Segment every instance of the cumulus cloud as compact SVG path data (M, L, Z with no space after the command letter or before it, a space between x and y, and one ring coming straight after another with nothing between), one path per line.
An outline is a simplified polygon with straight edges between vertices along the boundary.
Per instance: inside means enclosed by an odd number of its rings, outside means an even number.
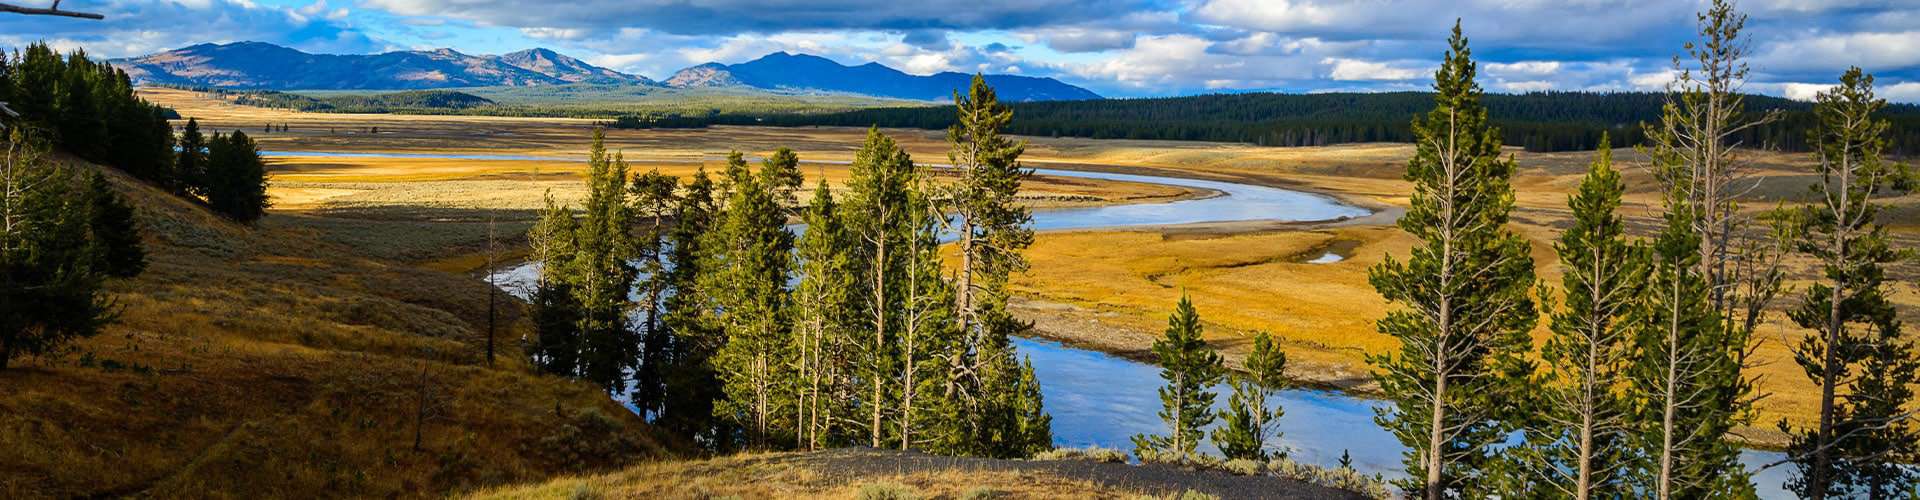
M1859 66L1874 71L1915 67L1920 65L1920 29L1898 32L1876 32L1825 34L1791 38L1770 42L1758 49L1755 59L1755 67L1761 71L1795 73L1826 71L1836 75L1848 65Z
M1389 81L1417 79L1423 77L1423 71L1411 62L1396 62L1392 63L1341 58L1328 58L1322 62L1331 66L1328 77L1336 81Z
M1135 45L1136 33L1126 31L1070 28L1050 32L1039 37L1047 46L1057 51L1073 53L1086 52L1097 52L1110 50L1131 48Z
M254 40L273 41L309 51L359 53L384 49L391 45L366 34L348 22L350 11L343 7L332 7L324 0L296 7L265 6L246 0L198 0L187 2L163 0L115 0L88 4L87 10L105 15L106 22L36 16L0 16L0 45L17 47L35 41L48 40L85 48L91 53L108 57L138 56L197 43Z
M704 34L727 35L748 32L824 30L1007 29L1086 22L1144 9L1152 3L1147 0L926 0L907 2L892 0L712 0L694 3L683 0L580 0L544 3L536 7L514 0L363 0L363 4L403 15L448 16L499 26L571 26L608 30L623 27L637 27L680 34Z

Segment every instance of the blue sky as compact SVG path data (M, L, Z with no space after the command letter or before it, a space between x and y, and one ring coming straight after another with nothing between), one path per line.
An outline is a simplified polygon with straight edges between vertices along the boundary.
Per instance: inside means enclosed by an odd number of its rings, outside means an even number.
M19 16L0 16L0 46L17 46L38 39L111 57L139 55L204 42L267 41L314 52L361 53L446 47L483 55L545 46L599 65L660 79L685 66L712 61L734 64L778 50L818 54L852 65L874 60L919 75L943 70L1051 76L1111 96L1155 96L1255 90L1298 92L1423 89L1443 51L1446 32L1455 18L1463 18L1488 90L1658 90L1671 78L1671 58L1692 35L1693 15L1704 3L1691 0L577 0L534 2L506 0L65 0L64 7L106 13L105 22ZM1739 8L1750 15L1752 78L1747 90L1804 99L1827 86L1850 64L1878 74L1881 93L1895 101L1920 102L1920 0L1745 0ZM31 5L52 0L10 0Z

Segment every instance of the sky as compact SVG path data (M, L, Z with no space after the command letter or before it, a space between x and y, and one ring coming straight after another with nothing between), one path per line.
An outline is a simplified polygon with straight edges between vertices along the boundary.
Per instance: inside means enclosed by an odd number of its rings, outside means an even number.
M776 51L821 55L848 65L876 61L913 74L955 71L1054 77L1113 98L1249 91L1313 92L1427 89L1454 19L1462 20L1486 88L1492 92L1661 90L1673 76L1673 58L1695 34L1695 15L1705 0L555 0L65 0L62 8L103 13L105 22L0 14L0 47L18 47L36 40L109 57L136 56L199 43L261 40L319 53L368 53L448 47L471 54L496 54L543 46L603 66L660 80L687 66L708 62L739 63ZM1896 102L1920 102L1920 0L1745 0L1737 6L1749 16L1751 78L1746 91L1810 100L1853 64L1878 76L1880 94ZM30 6L53 0L5 0Z

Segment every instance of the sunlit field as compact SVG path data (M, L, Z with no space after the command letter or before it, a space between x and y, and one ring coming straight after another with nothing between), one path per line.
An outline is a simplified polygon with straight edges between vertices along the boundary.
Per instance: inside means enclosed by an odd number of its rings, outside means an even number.
M1399 143L1284 149L1219 143L1033 138L1023 160L1030 166L1181 176L1295 188L1327 194L1379 212L1378 216L1334 224L1241 223L1042 233L1027 254L1032 269L1016 279L1017 310L1035 323L1040 336L1141 358L1181 294L1190 294L1230 363L1237 363L1252 332L1269 330L1285 341L1297 379L1364 392L1373 390L1365 355L1387 352L1396 346L1372 326L1388 307L1366 280L1366 269L1389 255L1404 256L1411 240L1390 225L1411 188L1400 178L1413 147ZM352 220L403 220L410 224L496 212L526 215L549 192L564 203L583 196L578 178L591 123L583 120L435 116L312 114L234 106L198 94L151 89L143 95L201 120L202 128L256 130L268 123L289 123L291 131L258 134L263 150L275 151L521 155L554 159L539 161L476 161L288 156L272 158L272 190L278 209L350 216ZM715 171L731 149L757 157L780 147L793 147L804 160L845 162L866 132L860 128L716 128L692 130L608 130L608 148L621 150L640 169L686 176L699 166ZM1551 286L1559 280L1551 243L1567 220L1566 197L1584 172L1590 153L1534 154L1511 150L1521 167L1515 182L1518 206L1510 227L1532 241L1540 278ZM1803 422L1814 410L1814 392L1787 351L1801 334L1780 312L1800 299L1788 292L1758 334L1757 365L1750 371L1764 394L1754 426L1742 432L1756 444L1777 445L1783 441L1772 429L1780 417ZM1181 188L1039 177L1027 183L1027 201L1036 207L1163 201L1207 194ZM1806 155L1751 151L1761 181L1744 206L1753 213L1803 199L1810 176ZM1623 212L1643 236L1661 208L1643 156L1624 149L1615 152L1629 186ZM446 269L472 269L477 225L469 224L460 235L448 235L432 244L468 251L429 257L431 244L409 251ZM1920 323L1920 270L1909 264L1893 270L1888 289L1909 324ZM921 162L946 162L942 131L886 130ZM1896 238L1908 246L1920 239L1920 194L1889 200ZM842 182L844 165L803 164L806 175ZM1809 264L1792 260L1793 282L1814 278ZM331 230L351 233L356 222L341 222ZM1340 256L1337 262L1309 263L1329 253ZM1546 335L1544 316L1535 338Z

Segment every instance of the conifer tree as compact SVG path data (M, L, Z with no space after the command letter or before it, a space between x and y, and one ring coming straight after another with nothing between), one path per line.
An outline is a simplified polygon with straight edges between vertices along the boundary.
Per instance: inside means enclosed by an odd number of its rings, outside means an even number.
M196 118L189 118L178 141L179 150L176 155L173 176L175 181L172 187L177 193L192 196L205 196L207 162L209 153L205 136L201 132Z
M853 261L845 250L855 247L846 230L840 206L836 202L823 177L819 182L802 219L806 227L797 244L796 255L801 278L793 293L794 309L793 353L795 352L796 449L810 450L835 445L843 433L835 419L847 419L846 404L852 396L843 382L847 376L847 344L860 314L854 302L856 290Z
M1020 450L1051 445L1051 436L1035 440L1020 430L1044 427L1026 419L1044 416L1044 409L1020 408L1021 402L1031 400L1018 393L1023 369L1009 337L1030 327L1007 312L1007 284L1012 274L1024 270L1027 264L1021 253L1033 240L1030 210L1015 201L1022 183L1030 173L1017 162L1026 145L1002 135L1013 116L1011 109L998 101L995 91L977 74L965 94L954 93L956 123L948 130L949 158L961 177L948 191L959 264L954 279L954 309L961 331L960 344L950 357L945 396L955 408L947 412L966 417L949 422L949 447L958 452L994 456L1025 456Z
M677 434L700 440L717 452L732 448L732 433L727 423L715 418L714 402L726 396L710 361L725 339L705 314L708 291L703 289L700 277L706 269L705 235L714 229L718 210L714 183L703 167L689 181L674 210L674 226L668 236L667 273L666 286L671 292L664 298L661 325L671 334L673 351L667 356L670 361L663 374L666 389L661 414L656 423Z
M1618 394L1633 344L1629 318L1642 292L1645 278L1645 248L1628 240L1624 223L1617 213L1624 188L1619 172L1613 169L1609 141L1605 136L1577 192L1567 199L1574 221L1554 245L1563 271L1561 290L1564 305L1552 315L1551 335L1540 353L1547 371L1541 386L1542 404L1525 429L1526 444L1512 452L1522 469L1521 490L1509 494L1580 499L1628 496L1626 441L1629 426L1627 402Z
M629 188L629 196L635 218L643 225L634 241L636 278L639 282L636 291L641 317L638 334L641 346L640 361L635 369L631 402L645 414L658 416L665 397L665 374L676 348L673 337L663 324L664 300L670 289L667 268L667 237L671 227L669 221L678 202L676 192L679 182L676 177L665 175L655 169L634 178Z
M90 228L96 259L92 269L117 278L135 277L146 269L146 262L139 231L134 218L134 208L117 192L111 186L102 174L95 172L91 175L87 197L90 205Z
M954 289L943 277L940 251L939 230L945 216L933 199L935 188L928 174L916 166L909 178L906 208L907 233L901 253L905 271L899 292L902 302L900 333L901 370L899 375L898 442L900 449L910 449L932 440L921 428L952 428L941 421L961 417L943 409L937 402L944 399L945 377L951 374L952 359L962 356L958 324L954 322Z
M631 260L636 256L628 230L633 222L632 208L627 201L628 166L620 152L608 153L604 145L604 130L595 129L589 149L588 177L588 196L578 221L572 243L574 255L568 262L571 268L565 271L580 310L575 332L579 339L581 377L598 384L612 395L626 392L627 375L639 359L639 340L630 327L628 314L633 304L628 300L637 275Z
M40 355L59 351L73 340L92 336L112 318L106 300L100 293L102 274L93 268L96 256L88 241L90 237L86 187L46 159L46 147L17 128L10 128L3 144L5 157L0 159L0 371L4 371L13 359L22 355Z
M1213 439L1217 446L1228 459L1246 459L1264 461L1273 456L1267 449L1281 437L1278 428L1279 420L1284 414L1283 408L1269 403L1278 391L1287 387L1288 383L1285 377L1286 355L1266 332L1258 332L1253 339L1253 347L1244 362L1245 374L1235 378L1231 385L1233 391L1221 426L1214 431Z
M1721 437L1732 423L1726 410L1731 404L1722 388L1740 376L1737 359L1721 344L1723 325L1710 307L1709 281L1700 273L1698 247L1700 236L1693 230L1694 208L1682 201L1668 207L1665 227L1655 240L1644 297L1631 323L1635 330L1635 347L1628 375L1629 396L1634 403L1633 439L1640 461L1633 475L1635 489L1655 498L1713 498L1750 496L1752 488L1737 461L1738 448Z
M243 132L235 131L227 135L215 134L210 142L205 186L206 200L212 210L238 222L250 223L263 216L270 203L266 194L267 184L264 165L255 142Z
M1786 486L1803 498L1851 497L1866 494L1879 498L1904 488L1898 477L1888 485L1858 480L1860 470L1884 468L1890 458L1911 457L1920 440L1898 408L1911 400L1910 390L1905 397L1878 402L1888 388L1913 382L1912 354L1887 359L1882 356L1912 349L1899 338L1897 313L1885 294L1886 267L1911 257L1911 252L1895 249L1878 217L1883 208L1874 199L1904 186L1905 168L1881 161L1888 123L1873 116L1887 104L1874 94L1873 77L1854 67L1841 76L1840 85L1817 95L1815 109L1820 125L1808 140L1818 146L1816 169L1822 182L1812 188L1816 202L1801 209L1795 218L1798 251L1820 262L1824 275L1808 290L1803 303L1787 314L1798 326L1811 330L1794 349L1795 359L1819 390L1819 413L1814 425L1798 429L1781 420L1779 427L1794 436L1788 451L1799 472ZM1885 437L1906 437L1905 450L1887 453L1887 447L1863 442Z
M767 159L759 173L749 170L740 152L731 153L724 186L727 198L714 227L702 243L707 253L700 285L710 301L709 312L725 339L712 361L725 387L726 397L716 409L717 414L746 428L751 445L766 447L776 430L776 411L786 406L785 388L789 316L788 282L794 236L785 226L786 212L778 201L784 197L783 172L793 171L798 160L790 152Z
M1014 407L1016 414L1016 429L1018 438L1014 439L1009 455L1016 457L1031 457L1039 453L1054 449L1051 427L1051 417L1045 410L1044 398L1040 382L1033 366L1032 360L1029 355L1024 360L1020 373L1019 381L1014 392L1016 396Z
M871 128L865 142L851 165L850 192L845 208L847 228L856 245L852 252L855 258L863 322L851 346L854 360L853 374L860 392L860 409L865 415L849 419L863 422L870 447L881 447L888 439L888 414L897 407L902 392L898 378L902 366L899 342L901 318L899 313L906 303L900 292L908 272L905 246L913 231L912 221L920 217L912 211L910 199L915 169L911 157L888 137Z
M1751 114L1740 91L1750 71L1744 59L1751 47L1742 33L1746 19L1726 0L1716 0L1696 19L1701 40L1687 44L1688 67L1675 57L1676 78L1669 87L1661 121L1645 126L1646 146L1641 149L1652 160L1654 175L1666 189L1667 229L1656 243L1653 284L1668 288L1647 293L1667 323L1642 334L1636 356L1640 364L1655 363L1635 376L1636 415L1640 422L1641 490L1659 498L1741 495L1751 492L1748 475L1724 441L1731 430L1752 420L1753 381L1741 375L1755 347L1752 334L1780 289L1783 274L1778 255L1791 239L1755 230L1753 217L1741 209L1736 197L1751 189L1752 166L1740 157L1735 136L1777 120L1778 113ZM1675 248L1657 248L1691 240L1695 257L1683 260ZM1694 325L1701 307L1714 325ZM1700 301L1673 295L1680 292L1705 294ZM1696 268L1690 271L1666 269L1684 262ZM1672 220L1673 214L1686 214L1686 220Z
M1169 318L1169 324L1162 339L1156 340L1152 348L1162 369L1161 377L1166 383L1157 391L1164 405L1158 416L1168 425L1168 435L1137 435L1132 438L1137 456L1144 460L1150 459L1185 463L1195 460L1198 443L1204 436L1202 429L1213 422L1216 416L1211 409L1216 395L1209 389L1221 379L1224 369L1220 356L1204 340L1199 316L1188 298L1184 294L1175 311Z
M580 375L581 340L577 328L583 313L573 289L572 272L576 255L575 239L579 225L571 209L558 204L548 192L540 219L529 231L531 259L540 263L541 268L531 300L532 314L536 335L533 351L534 365L546 373L571 377Z
M1519 400L1518 381L1533 370L1524 357L1537 314L1529 293L1535 282L1527 241L1504 228L1513 203L1511 158L1500 158L1500 135L1488 120L1467 42L1456 22L1444 62L1435 75L1436 108L1414 125L1418 141L1405 178L1414 184L1409 210L1397 225L1418 240L1408 261L1390 257L1370 271L1370 282L1387 300L1400 306L1377 324L1380 331L1401 341L1399 352L1371 358L1382 389L1394 404L1376 419L1410 449L1406 456L1408 478L1400 483L1411 495L1434 500L1444 497L1484 495L1482 477L1491 445L1502 442L1510 429L1510 402Z

